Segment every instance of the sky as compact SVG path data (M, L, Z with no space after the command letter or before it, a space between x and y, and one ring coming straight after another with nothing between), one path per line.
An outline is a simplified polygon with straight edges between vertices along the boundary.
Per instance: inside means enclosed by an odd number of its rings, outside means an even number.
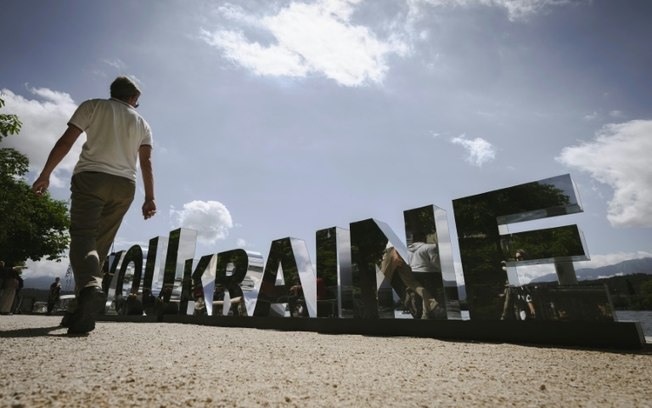
M109 83L118 75L131 76L143 90L138 111L151 124L154 136L153 158L158 215L145 222L139 212L144 193L139 175L137 196L117 235L114 250L124 250L180 227L198 230L197 257L239 248L267 255L273 239L288 237L304 239L315 263L315 231L373 217L388 224L400 236L404 236L403 211L432 204L447 210L457 272L462 276L451 200L568 173L577 185L584 213L514 226L513 232L545 226L577 224L584 233L591 261L576 262L576 268L595 267L652 255L652 49L652 2L641 0L282 0L203 1L161 0L63 1L4 0L1 25L0 94L7 104L3 112L17 114L24 123L20 134L3 139L1 147L15 147L31 159L27 180L31 185L76 107L87 98L108 98ZM49 193L56 199L68 201L70 176L81 149L83 136L53 174ZM66 257L59 263L29 261L26 276L63 276L68 265Z

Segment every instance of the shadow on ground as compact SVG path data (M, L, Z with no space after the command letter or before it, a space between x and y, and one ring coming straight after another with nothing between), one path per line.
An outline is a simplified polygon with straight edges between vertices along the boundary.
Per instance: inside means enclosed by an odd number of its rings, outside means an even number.
M18 338L39 337L48 336L59 337L66 336L65 332L62 333L52 334L53 331L58 330L63 328L60 326L51 326L53 327L31 328L27 328L12 330L0 331L0 338Z

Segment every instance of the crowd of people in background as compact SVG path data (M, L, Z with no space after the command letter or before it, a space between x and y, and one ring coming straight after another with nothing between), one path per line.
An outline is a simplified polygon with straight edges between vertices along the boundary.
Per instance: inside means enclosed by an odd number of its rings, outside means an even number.
M23 280L20 267L14 267L6 265L4 261L0 261L0 315L8 315L19 312L21 303L21 296L20 292L23 287Z

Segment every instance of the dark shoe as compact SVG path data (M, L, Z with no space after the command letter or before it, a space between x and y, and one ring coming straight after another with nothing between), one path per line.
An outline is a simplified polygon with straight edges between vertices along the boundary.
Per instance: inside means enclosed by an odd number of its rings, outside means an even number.
M65 311L59 326L64 327L69 327L70 325L70 320L73 314L73 313L69 311Z
M77 307L77 303L78 299L74 298L68 303L67 310L64 311L64 314L61 321L59 325L62 327L66 327L66 328L70 326L70 320L73 314Z
M83 289L80 293L77 307L68 320L68 334L85 334L95 329L95 321L97 317L104 309L106 302L106 296L100 287L90 287ZM64 323L62 319L62 324Z

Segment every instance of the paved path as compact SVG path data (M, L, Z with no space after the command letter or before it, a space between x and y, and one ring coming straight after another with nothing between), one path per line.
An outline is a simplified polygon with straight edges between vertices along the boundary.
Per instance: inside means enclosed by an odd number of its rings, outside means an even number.
M64 329L58 328L59 316L0 316L0 407L247 407L251 406L288 407L337 407L532 406L581 406L652 407L652 351L622 352L538 347L498 344L449 342L431 339L398 337L389 338L201 326L164 323L128 323L98 322L96 330L86 337L66 337Z

